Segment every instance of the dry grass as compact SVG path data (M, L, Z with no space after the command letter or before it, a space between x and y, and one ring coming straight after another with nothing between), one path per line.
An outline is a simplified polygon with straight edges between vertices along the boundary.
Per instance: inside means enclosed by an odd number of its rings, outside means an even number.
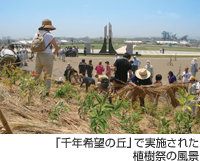
M154 102L154 99L157 97L162 96L166 98L166 102L170 105L171 103L173 107L177 107L179 104L178 100L175 97L175 92L177 92L178 88L188 89L187 88L187 84L185 83L179 82L181 83L175 83L167 85L156 84L150 85L140 86L139 85L137 89L130 85L127 85L120 89L116 94L112 95L112 97L121 97L127 93L128 92L132 92L132 100L135 101L137 100L137 97L141 97L145 98L146 95L150 96L149 97L150 102ZM116 87L118 85L115 85L115 89Z
M14 134L86 134L90 134L94 132L89 128L90 124L90 120L88 118L85 120L80 119L78 114L77 97L79 96L75 96L72 100L67 101L57 98L53 99L52 95L60 85L53 86L51 91L50 96L41 100L37 90L36 89L35 94L33 97L33 102L29 105L26 104L26 100L20 97L21 91L17 86L13 86L13 90L11 93L8 87L7 88L2 82L0 85L0 108L5 116L8 123ZM72 109L67 112L61 114L59 120L53 122L49 120L49 116L52 108L59 100L63 101L65 105L69 106ZM121 125L120 121L117 116L112 115L112 119L109 119L108 122L110 129L105 131L106 134L123 134L127 132L120 129ZM153 134L157 133L158 127L154 126L150 126L150 119L148 115L143 114L144 118L139 123L142 129L141 133L148 134ZM147 92L154 93L157 88L161 89L159 93L161 96L159 100L158 107L162 109L166 103L165 97L162 96L162 92L166 86L161 87L153 86L141 88L144 90ZM78 95L82 95L82 101L86 93L85 92L85 87L80 88L79 85L75 85L72 87L78 91ZM0 133L7 133L3 127L3 126L0 121ZM167 119L173 119L173 108L172 113L167 116ZM127 86L122 89L126 91L131 88ZM175 90L176 85L171 85ZM122 94L122 91L119 91L118 94ZM199 128L199 125L195 125L195 127Z

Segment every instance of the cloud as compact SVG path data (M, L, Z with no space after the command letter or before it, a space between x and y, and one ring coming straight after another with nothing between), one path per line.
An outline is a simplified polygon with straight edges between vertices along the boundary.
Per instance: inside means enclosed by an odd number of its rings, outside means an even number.
M170 18L175 18L176 19L180 17L180 15L176 13L170 12L171 13L166 13L166 16Z

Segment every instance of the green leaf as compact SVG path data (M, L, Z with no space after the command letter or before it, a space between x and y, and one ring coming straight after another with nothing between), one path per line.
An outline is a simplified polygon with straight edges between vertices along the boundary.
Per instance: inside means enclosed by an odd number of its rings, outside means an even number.
M112 118L112 117L109 111L107 109L105 112L108 117Z
M161 122L158 121L159 126L162 127L162 126Z
M103 104L106 102L107 96L106 94L103 99Z
M105 127L108 129L110 129L108 124L106 123L105 122Z
M112 104L105 104L105 106L103 107L107 108L114 109L114 105Z
M189 106L185 106L188 110L192 112L192 110Z
M188 101L194 100L193 99L197 96L194 95L190 95L185 99Z
M91 123L91 128L95 127L97 124L95 120L94 119Z
M181 88L179 88L178 91L179 95L183 97L184 97L184 90Z
M88 116L88 118L92 120L96 119L96 117Z
M184 105L186 101L185 100L183 97L180 97L180 100L179 98L175 98L181 103L179 104Z
M166 124L166 118L163 118L162 121L162 125L165 126Z
M100 134L98 133L103 134L103 131L100 129L98 129L97 133Z
M81 96L79 96L78 99L79 102L81 97Z
M89 112L89 114L95 116L95 113L93 112Z
M100 119L99 123L102 129L105 130L105 125Z
M100 105L101 103L102 105L102 101L101 98L97 95L95 95L95 97Z
M118 110L121 106L123 102L121 100L116 106L116 108L114 109Z
M112 113L114 114L114 115L119 117L120 119L121 117L121 116L119 112Z

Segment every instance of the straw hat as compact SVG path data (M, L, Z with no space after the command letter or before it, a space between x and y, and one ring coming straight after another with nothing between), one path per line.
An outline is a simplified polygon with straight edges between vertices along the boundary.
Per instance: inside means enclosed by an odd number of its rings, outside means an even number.
M102 63L102 60L99 60L99 63Z
M41 30L44 29L48 29L55 30L56 29L52 24L52 22L48 19L44 19L42 22L42 26L39 28L37 29Z
M137 78L144 80L142 79L148 79L151 75L151 73L147 70L144 68L136 70L135 74Z

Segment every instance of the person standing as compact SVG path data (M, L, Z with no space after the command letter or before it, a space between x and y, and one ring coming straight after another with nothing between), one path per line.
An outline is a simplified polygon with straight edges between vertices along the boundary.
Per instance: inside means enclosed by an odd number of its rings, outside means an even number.
M89 60L89 62L86 67L87 71L87 73L88 77L92 78L92 74L93 70L92 60Z
M197 85L195 79L194 75L193 77L192 75L189 79L189 80L191 84L191 86L189 91L190 95L197 96L192 100L187 103L193 104L191 106L193 114L192 115L193 119L195 117L196 113L196 106L195 105L198 101L197 89ZM187 109L188 108L185 108L185 112Z
M102 71L103 73L105 69L102 64L102 61L100 59L99 63L100 64L96 66L95 69L96 70L98 75L102 75Z
M171 84L175 82L176 82L176 78L171 70L170 72L169 70L168 77L169 84Z
M115 55L115 59L114 64L116 61L116 60L120 58L116 52Z
M147 69L151 74L151 76L150 77L152 82L154 81L152 81L154 74L154 69L152 65L151 65L149 60L146 61L145 69Z
M110 80L111 75L110 64L109 66L109 61L104 62L106 63L106 74Z
M132 56L128 53L125 53L123 56L123 58L117 59L115 62L113 67L111 67L109 68L113 71L115 71L115 82L119 84L125 84L127 81L127 72L129 72L129 78L128 78L129 80L132 76L132 67L129 61L131 57Z
M59 60L61 59L62 51L62 50L59 46L59 50L57 54L58 54Z
M163 51L163 55L164 53L164 48L162 49Z
M21 54L23 57L23 65L26 66L27 66L26 57L25 49L23 49L21 50Z
M76 55L78 58L78 45L76 48Z
M65 62L65 58L66 56L64 49L63 50L61 54L62 58L62 62ZM67 53L67 49L66 47L66 51Z
M192 76L196 77L196 72L198 72L198 67L197 58L194 58L191 62L191 68Z
M84 56L86 56L86 45L84 48Z
M137 56L134 56L133 61L133 72L134 74L136 70L137 70L141 63L142 62L135 57Z
M182 74L182 82L190 82L189 78L193 75L189 72L188 73L189 68L187 67L186 67L184 72Z
M79 74L83 74L81 75L85 76L86 70L86 65L88 64L85 63L85 59L82 59L82 62L80 62L79 67Z
M162 53L162 48L160 48L160 53Z
M45 72L46 71L49 78L45 79L45 83L47 87L46 95L49 96L49 94L51 86L51 79L53 68L53 59L55 59L55 55L56 55L59 49L58 45L54 37L50 32L56 29L52 24L52 22L48 19L44 19L42 22L41 28L40 26L39 28L39 32L36 33L33 38L33 41L40 35L41 35L44 33L43 39L44 37L45 47L46 47L45 51L41 52L38 52L36 56L35 65L35 73L39 75L34 78L37 79L40 75L41 73L43 68L45 68ZM50 44L54 44L53 45L55 48L55 50L53 54L52 51L50 48ZM31 47L31 51L33 48L33 42L32 41Z

